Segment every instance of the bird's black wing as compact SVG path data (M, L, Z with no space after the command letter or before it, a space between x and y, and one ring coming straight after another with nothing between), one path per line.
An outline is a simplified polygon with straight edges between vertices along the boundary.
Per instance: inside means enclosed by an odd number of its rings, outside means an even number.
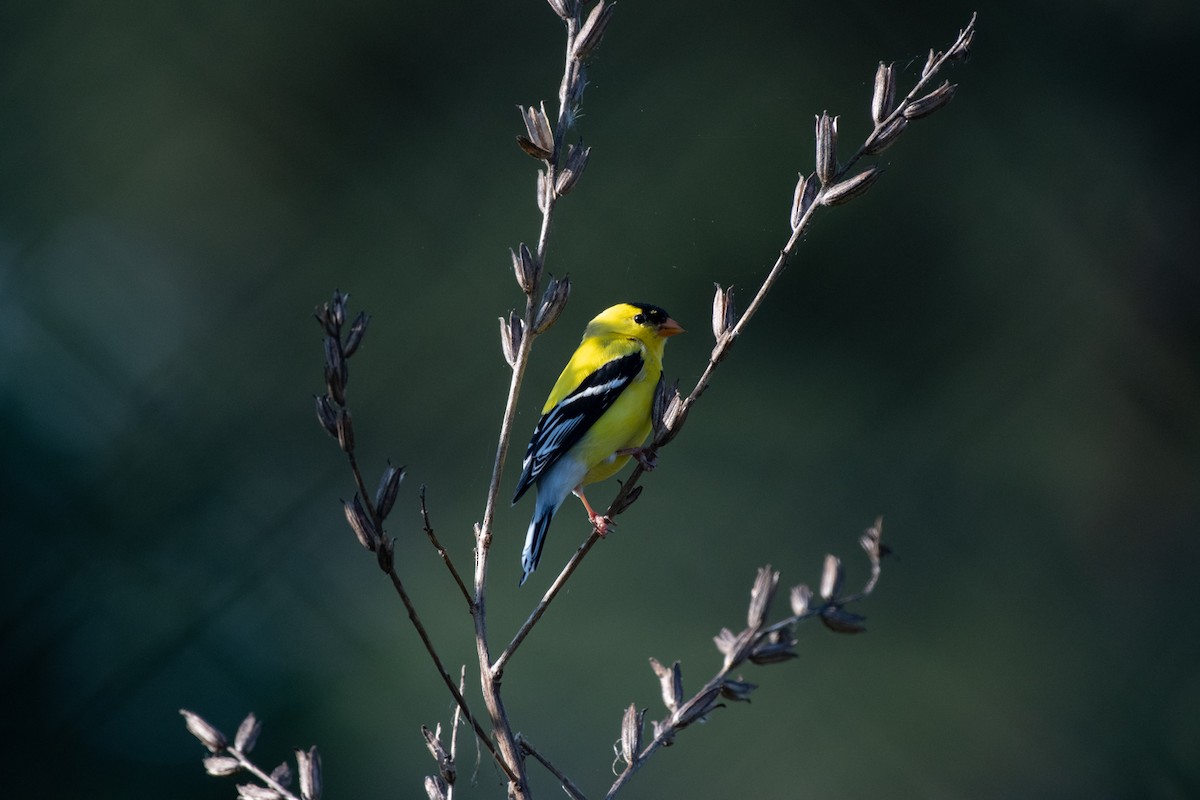
M577 388L543 415L535 427L522 464L523 470L513 497L514 504L540 475L581 439L592 426L613 404L623 391L643 369L644 361L639 350L608 362L586 377Z

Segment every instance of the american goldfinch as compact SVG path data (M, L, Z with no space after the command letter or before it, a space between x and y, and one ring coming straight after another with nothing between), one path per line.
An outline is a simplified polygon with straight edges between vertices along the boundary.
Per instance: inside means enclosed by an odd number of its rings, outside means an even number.
M625 466L631 455L641 455L641 447L652 429L651 412L657 385L662 373L662 358L667 338L684 331L661 307L634 302L611 306L588 323L581 342L549 394L524 456L523 469L513 497L514 505L532 484L537 486L536 505L522 552L523 584L537 567L551 520L569 494L574 493L582 500L590 521L602 535L609 521L592 510L583 492L583 486L609 478Z

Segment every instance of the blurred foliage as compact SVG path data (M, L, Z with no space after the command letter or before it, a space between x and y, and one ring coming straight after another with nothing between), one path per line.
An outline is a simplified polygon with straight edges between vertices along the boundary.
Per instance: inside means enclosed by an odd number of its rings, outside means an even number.
M571 275L576 291L559 326L539 343L522 402L521 437L586 319L620 298L661 303L691 331L668 348L667 370L690 386L706 359L712 281L753 290L783 243L795 172L810 169L813 114L841 113L844 141L863 136L876 61L894 59L904 81L978 9L981 29L955 101L886 154L884 178L862 201L819 217L798 257L614 536L601 544L506 673L514 724L588 790L604 787L624 705L661 707L647 657L682 661L688 686L706 679L720 662L710 636L741 618L756 566L770 561L789 583L816 580L825 551L839 552L858 579L857 533L881 512L895 557L865 610L871 633L850 639L804 628L799 662L746 674L762 685L752 705L721 711L644 769L628 797L1086 797L1200 795L1200 604L1190 586L1200 549L1200 275L1197 271L1197 150L1187 145L1200 10L1186 2L894 6L890 4L620 4L591 79L580 130L594 150L586 175L557 217L548 269ZM344 525L338 499L352 493L347 470L311 414L320 387L320 335L307 313L337 286L375 317L349 386L364 458L409 465L394 529L405 574L448 663L472 663L469 621L418 528L416 486L425 482L439 534L468 565L507 382L494 319L518 302L506 248L537 237L533 163L514 146L518 104L554 99L561 60L559 23L542 3L299 3L6 3L0 11L0 394L3 401L3 675L6 739L0 765L10 796L232 798L233 787L206 777L176 709L189 706L230 732L249 709L264 719L263 761L318 743L330 797L417 796L430 763L416 726L448 720L451 708L394 597ZM564 509L532 587L515 589L528 503L502 512L492 572L492 635L502 641L586 531L582 515ZM469 797L499 797L494 770L485 764ZM554 782L534 767L536 789L551 797Z

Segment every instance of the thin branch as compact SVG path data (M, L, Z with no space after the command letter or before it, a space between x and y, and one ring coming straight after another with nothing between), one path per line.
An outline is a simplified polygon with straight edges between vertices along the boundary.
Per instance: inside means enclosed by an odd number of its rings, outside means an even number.
M426 501L426 486L422 484L419 491L420 508L424 531L437 552L447 567L459 588L469 607L472 603L472 596L463 581L446 549L436 537L430 521Z
M566 299L570 284L551 282L546 295L539 304L540 278L545 265L551 226L558 200L577 178L586 157L572 165L573 158L563 159L565 135L586 83L583 78L583 60L587 55L579 46L581 5L575 4L567 14L567 4L551 4L564 20L566 31L564 70L559 93L560 105L552 142L547 150L543 135L535 137L540 141L526 152L539 153L546 170L539 174L539 205L542 215L537 245L530 274L518 276L525 294L525 311L519 327L520 346L511 348L511 339L507 339L506 352L512 351L512 374L501 422L495 457L482 520L475 528L476 544L472 610L481 680L481 690L492 721L495 738L503 758L509 765L510 794L517 798L527 798L529 793L523 758L516 743L502 698L498 678L492 670L486 620L486 589L488 562L501 480L511 440L518 401L534 338L551 324ZM527 116L531 137L549 127L543 111L530 109ZM594 26L588 53L598 44L602 30ZM560 169L574 170L567 180L560 185ZM547 304L556 304L556 308L547 309Z
M535 749L523 734L517 734L517 740L523 752L534 757L539 762L553 775L558 779L562 788L572 800L586 800L584 793L560 770L541 753Z

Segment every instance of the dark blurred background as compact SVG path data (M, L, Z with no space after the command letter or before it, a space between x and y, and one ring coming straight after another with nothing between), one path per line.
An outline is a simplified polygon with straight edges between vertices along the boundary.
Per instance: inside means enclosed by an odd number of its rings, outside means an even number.
M721 710L647 765L627 797L1186 797L1200 795L1200 602L1193 587L1200 530L1200 328L1194 111L1200 6L1180 0L1138 3L946 3L621 3L593 67L579 131L594 149L585 177L557 215L547 268L571 276L575 291L559 326L539 342L521 405L517 448L588 317L621 298L658 302L690 329L668 347L667 372L691 386L708 356L711 284L734 284L747 300L784 242L795 173L812 169L812 115L838 112L847 149L865 135L875 63L895 60L902 85L979 10L973 59L946 75L961 87L950 107L916 124L882 160L886 175L861 201L819 215L793 263L613 537L599 545L508 670L504 687L514 724L594 796L607 787L621 712L631 701L663 715L648 657L681 662L690 689L720 666L711 635L742 623L755 568L769 561L788 584L816 581L825 552L843 555L852 583L866 576L856 537L879 513L896 554L867 604L869 634L840 638L813 624L800 629L800 660L742 673L760 686L751 705ZM562 28L545 3L298 2L5 3L0 11L0 311L2 418L3 769L8 796L230 798L234 782L206 777L176 709L190 707L231 733L247 710L266 720L256 753L269 768L297 746L320 745L329 797L419 797L430 762L417 727L448 720L452 707L390 587L346 528L338 500L354 491L339 451L316 424L310 397L321 390L321 337L310 311L339 287L374 318L349 383L363 460L374 477L388 457L410 468L393 522L402 572L448 664L473 663L469 620L419 527L417 488L426 483L434 525L468 571L507 383L495 318L518 304L507 248L537 238L533 161L514 147L518 105L555 100L561 66ZM532 504L500 509L491 584L493 640L504 643L587 530L574 503L557 520L540 572L518 592L519 549ZM501 797L497 773L486 761L461 797ZM557 796L553 779L531 766L539 796ZM475 753L464 746L464 785Z

